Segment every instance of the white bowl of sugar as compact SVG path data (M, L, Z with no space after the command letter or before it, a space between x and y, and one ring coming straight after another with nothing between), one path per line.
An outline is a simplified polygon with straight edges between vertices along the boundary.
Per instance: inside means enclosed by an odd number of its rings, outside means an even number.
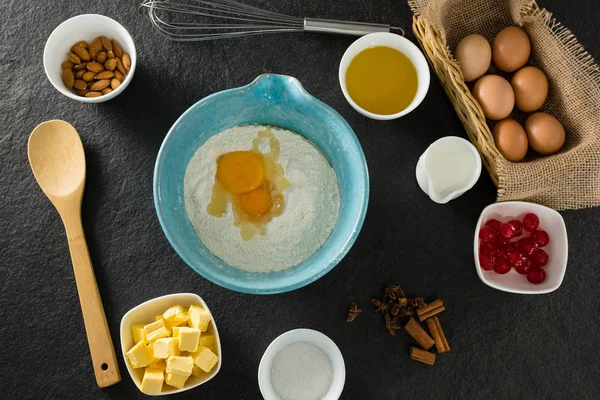
M258 373L258 378L261 394L265 400L293 400L297 399L336 400L340 398L345 382L345 366L343 357L338 347L330 338L318 331L307 329L294 329L279 336L268 346L260 362Z

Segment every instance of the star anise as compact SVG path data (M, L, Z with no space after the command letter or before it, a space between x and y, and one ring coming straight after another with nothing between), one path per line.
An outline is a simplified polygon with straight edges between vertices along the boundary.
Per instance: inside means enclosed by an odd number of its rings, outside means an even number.
M385 290L385 295L391 299L394 300L397 298L397 292L400 288L400 287L396 285L391 285L393 286L387 286Z
M385 327L391 336L396 336L395 330L397 330L401 328L401 326L396 324L399 318L397 317L391 318L389 314L385 314Z
M420 309L426 306L426 303L423 298L419 297L413 299L409 299L409 305L410 307Z
M361 311L355 302L352 302L347 316L346 322L353 322Z
M387 312L389 308L389 305L386 303L381 301L381 300L373 298L372 301L373 304L377 307L376 312L380 311L383 313Z

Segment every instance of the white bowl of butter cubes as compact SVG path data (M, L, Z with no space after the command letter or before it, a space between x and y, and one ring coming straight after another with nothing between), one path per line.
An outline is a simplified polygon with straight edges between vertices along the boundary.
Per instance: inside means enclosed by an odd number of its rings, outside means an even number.
M183 392L208 382L219 372L221 365L221 346L217 327L205 302L197 295L189 293L180 293L155 298L139 305L125 314L121 321L120 334L122 351L130 376L140 391L148 395L165 395Z

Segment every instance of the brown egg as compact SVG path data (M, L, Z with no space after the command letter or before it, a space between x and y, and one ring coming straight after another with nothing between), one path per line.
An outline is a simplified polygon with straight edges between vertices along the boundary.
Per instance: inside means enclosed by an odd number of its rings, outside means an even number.
M522 126L519 123L512 119L507 118L496 123L492 131L496 146L500 152L508 161L515 162L521 161L526 155L528 148L528 141L526 133Z
M505 79L497 75L486 75L478 80L475 84L472 93L481 106L486 117L493 120L500 120L506 118L511 112L514 106L514 92L509 82Z
M468 82L473 81L483 76L488 69L490 65L492 54L491 47L488 41L483 36L476 34L471 34L462 39L457 46L454 54L459 63L462 72L465 80Z
M530 56L531 48L530 40L524 30L516 26L510 26L500 31L493 41L492 50L493 63L501 70L507 72L513 72L525 65Z
M515 103L516 107L525 112L531 112L539 110L547 98L548 90L548 81L546 75L538 68L531 66L526 66L516 72L511 81L515 96Z
M524 124L530 147L537 152L544 155L549 155L555 153L560 150L564 143L565 139L565 132L561 123L552 115L542 112L538 112L529 116Z

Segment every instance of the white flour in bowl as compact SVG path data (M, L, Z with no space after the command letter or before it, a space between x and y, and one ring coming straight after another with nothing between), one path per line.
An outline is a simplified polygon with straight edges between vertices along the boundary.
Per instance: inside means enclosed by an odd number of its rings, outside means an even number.
M259 130L265 130L266 126L250 125L230 128L212 137L197 150L187 166L184 181L185 206L189 218L200 239L213 254L232 266L252 272L264 272L279 271L295 266L308 258L321 247L332 231L338 218L339 206L339 192L336 175L326 158L314 145L298 134L278 128L271 128L271 132L280 143L280 152L278 162L284 167L285 177L291 182L291 187L285 191L285 211L268 222L264 236L256 236L247 242L242 239L239 228L235 226L231 204L227 204L227 213L221 218L208 214L206 207L210 201L217 167L217 159L220 155L234 151L250 150Z

